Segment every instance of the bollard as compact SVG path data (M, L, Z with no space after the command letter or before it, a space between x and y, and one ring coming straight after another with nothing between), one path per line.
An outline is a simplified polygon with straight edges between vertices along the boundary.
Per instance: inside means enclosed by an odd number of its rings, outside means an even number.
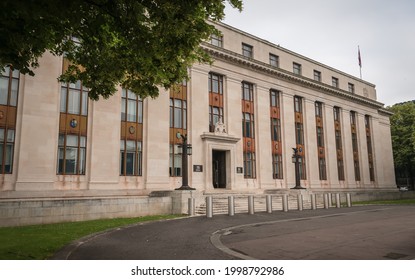
M212 218L213 216L213 201L212 196L207 196L206 199L206 217L208 218Z
M248 197L248 213L251 215L253 215L255 211L254 210L254 197L255 196L251 195L249 196Z
M195 214L195 198L188 198L188 215L190 216L194 216Z
M303 211L303 199L302 194L298 194L297 197L297 201L298 209L299 211Z
M317 209L316 198L316 194L311 194L311 208L312 210L316 210Z
M335 196L336 198L336 207L339 208L341 207L340 194L338 193L337 192Z
M328 198L328 194L326 192L324 195L323 193L324 203L324 208L327 209L329 208Z
M350 192L349 194L348 192L346 195L347 205L347 207L352 207L351 196Z
M228 199L228 215L230 216L234 216L235 214L235 209L234 196L229 196Z
M266 207L267 213L272 213L272 196L270 195L266 195Z
M288 204L288 197L285 193L282 197L283 210L284 212L288 212L289 209Z
M330 193L327 194L328 202L328 206L329 208L333 206L332 201L332 194Z

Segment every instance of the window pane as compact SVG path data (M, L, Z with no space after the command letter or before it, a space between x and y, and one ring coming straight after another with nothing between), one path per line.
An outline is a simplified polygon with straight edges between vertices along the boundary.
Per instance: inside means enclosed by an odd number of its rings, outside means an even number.
M251 128L250 123L251 122L247 121L245 123L245 135L243 136L247 137L251 137L251 133L249 132L251 132Z
M12 172L12 168L13 150L13 144L7 144L6 147L6 151L4 163L5 164L4 171L6 173L10 173Z
M136 101L132 100L128 100L127 117L127 121L136 122L137 117L136 113Z
M66 150L66 166L65 173L68 174L76 174L77 153L78 148L73 148L67 147Z
M85 116L87 115L88 111L88 93L84 91L82 93L82 112L81 114Z
M12 106L17 106L18 87L19 81L20 80L15 79L12 80L12 84L11 91L10 100L9 104Z
M186 129L187 129L187 111L186 109L183 109L183 128ZM185 108L186 108L186 102L183 103L184 107Z
M141 176L142 174L142 157L141 159L142 155L141 152L138 152L137 155L137 171L136 175L137 175Z
M174 111L174 127L177 128L181 128L182 126L182 110L179 108L175 108Z
M70 83L69 86L71 89L81 89L81 83L79 80L75 83Z
M138 102L138 123L143 123L143 104L140 100L140 102Z
M271 140L275 141L279 141L278 132L278 120L276 119L274 119L272 120L273 124L273 139Z
M86 150L85 148L81 148L80 151L79 169L79 174L85 174L85 166Z
M2 167L3 159L3 149L4 145L3 142L0 142L0 171L3 170L3 165Z
M63 173L63 169L64 153L64 149L62 148L58 148L58 157L57 172L58 174L62 174Z
M12 75L13 78L19 78L19 70L13 70Z
M9 79L4 77L1 77L0 80L0 104L5 105L7 105L8 93L8 87Z
M126 141L126 150L129 151L134 151L135 153L136 147L136 142L134 141Z
M126 157L126 175L134 175L135 159L135 153L129 152L127 152Z
M68 105L68 113L73 114L79 114L80 112L80 92L76 90L69 90Z
M217 125L215 124L219 122L219 116L217 115L213 115L213 125Z
M170 107L170 127L174 127L174 122L173 124L174 120L174 111L173 107Z
M5 129L1 128L0 131L0 142L4 142L4 141L5 137L4 139L5 135L4 137Z
M80 136L80 147L86 147L86 137L84 136Z
M124 175L124 153L122 149L120 152L120 175Z
M181 176L182 157L181 155L175 154L174 157L174 176Z
M66 112L66 105L67 93L67 89L65 88L61 88L61 94L60 99L61 97L60 104L60 112Z
M7 142L14 142L14 135L15 131L11 129L10 128L7 132Z
M10 68L11 67L8 66L4 67L4 69L1 73L1 75L5 76L9 76L10 74Z
M65 140L67 140L66 145L68 147L77 147L78 145L78 136L74 135L67 135L67 139Z
M122 98L121 103L121 119L122 121L126 121L126 99Z
M130 90L128 90L128 98L131 99L136 100L137 98L137 96Z

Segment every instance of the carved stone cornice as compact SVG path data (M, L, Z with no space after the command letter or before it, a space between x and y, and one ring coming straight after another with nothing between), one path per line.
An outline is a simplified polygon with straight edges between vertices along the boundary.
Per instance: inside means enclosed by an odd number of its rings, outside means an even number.
M283 69L275 67L260 61L250 58L244 57L243 55L206 43L202 43L201 47L215 59L225 61L241 67L247 68L260 73L268 75L272 77L305 87L311 88L339 98L379 109L383 108L384 104L374 100L365 97L350 93L341 89L313 80L303 76L297 75Z
M234 143L233 144L238 142L241 138L226 134L218 134L206 132L201 135L200 136L202 140L208 140L218 142Z
M378 111L379 114L384 115L389 117L393 115L394 113L390 111L387 109L383 108L379 108Z

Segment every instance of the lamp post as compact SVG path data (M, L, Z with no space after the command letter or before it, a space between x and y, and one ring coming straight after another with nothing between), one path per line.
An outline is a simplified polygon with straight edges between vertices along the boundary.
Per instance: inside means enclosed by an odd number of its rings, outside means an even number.
M181 144L182 150L182 185L181 187L176 189L177 190L195 190L195 188L191 188L188 184L188 155L192 154L192 145L187 143L187 135L182 135L179 131L178 133L177 131L176 136L179 140L181 138L183 141L182 146Z
M300 160L301 156L298 154L299 150L299 148L292 148L294 152L292 159L293 163L295 163L295 177L296 181L295 185L296 186L291 189L306 189L302 187L301 188L300 177Z

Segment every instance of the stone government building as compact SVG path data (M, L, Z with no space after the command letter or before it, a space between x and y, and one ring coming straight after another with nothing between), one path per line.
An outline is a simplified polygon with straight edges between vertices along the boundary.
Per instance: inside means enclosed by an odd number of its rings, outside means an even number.
M153 214L179 212L183 206L176 206L175 201L183 200L183 194L200 197L208 193L250 193L261 194L267 191L286 192L295 185L295 174L292 160L293 148L299 148L301 183L309 192L328 191L359 191L363 192L396 191L389 120L390 114L377 99L375 85L342 72L227 25L221 23L217 25L223 36L212 36L211 41L201 44L215 60L212 65L195 64L189 71L191 79L170 91L161 90L159 98L141 100L128 90L120 88L116 94L107 100L91 101L87 98L88 90L80 84L61 84L56 80L68 63L63 57L57 57L47 53L42 57L35 77L25 76L9 69L0 74L0 135L1 139L0 226ZM180 147L182 140L176 137L177 132L187 136L193 150L189 160L189 185L197 190L191 192L172 191L181 185L182 173Z

